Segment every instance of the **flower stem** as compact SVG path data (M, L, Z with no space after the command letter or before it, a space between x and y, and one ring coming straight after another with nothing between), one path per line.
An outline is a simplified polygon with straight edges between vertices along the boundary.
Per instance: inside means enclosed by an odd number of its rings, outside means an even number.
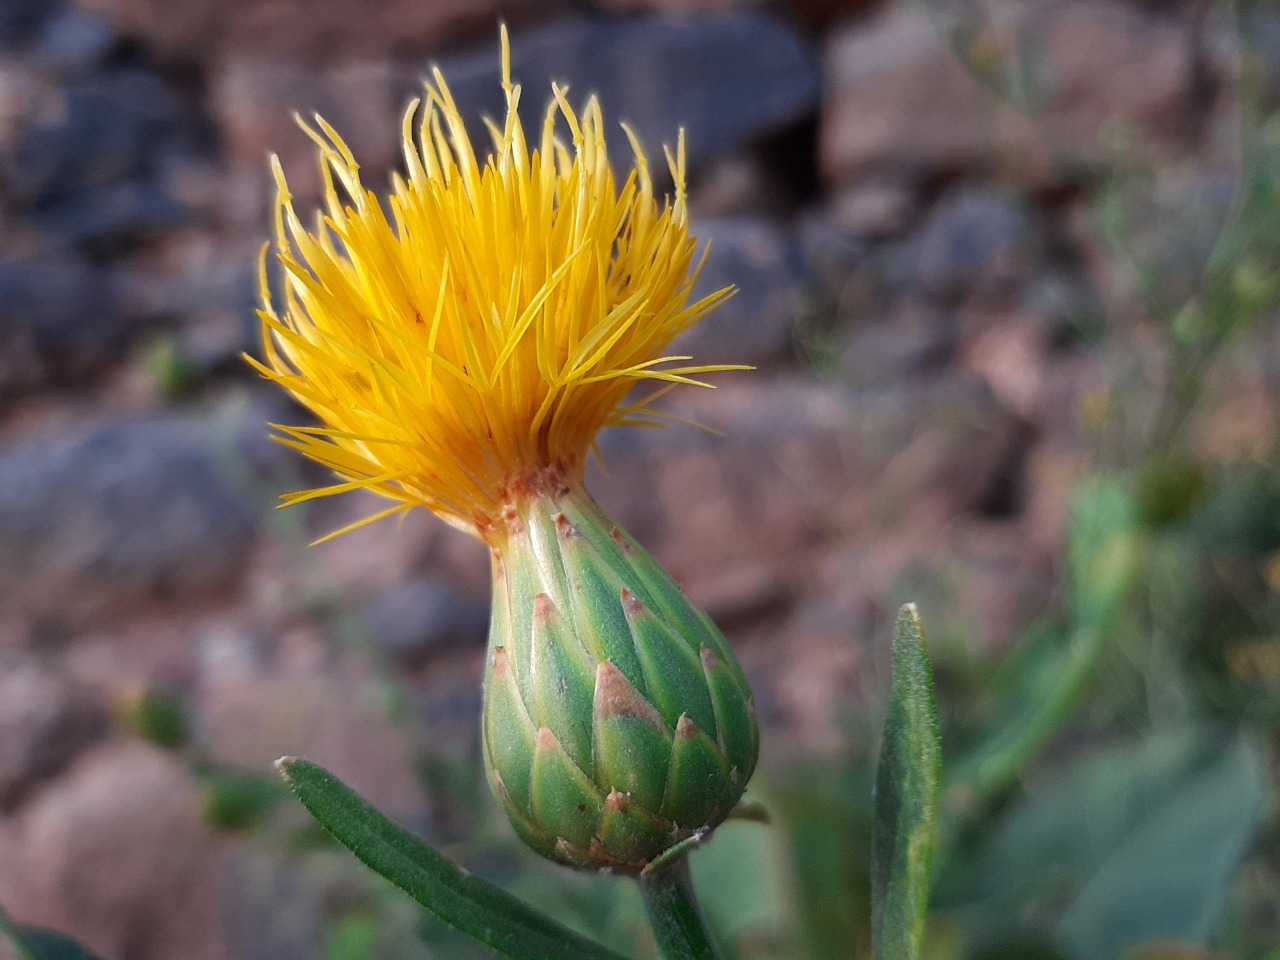
M674 863L655 872L642 874L639 879L647 915L663 960L722 960L723 955L713 940L705 922L692 885L687 859L682 857Z

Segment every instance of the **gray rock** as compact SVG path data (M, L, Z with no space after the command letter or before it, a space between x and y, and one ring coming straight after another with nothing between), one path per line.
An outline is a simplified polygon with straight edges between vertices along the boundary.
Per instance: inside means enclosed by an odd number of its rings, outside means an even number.
M916 257L916 280L921 290L943 303L955 303L977 289L991 289L1006 285L1027 272L1032 236L1028 215L1010 191L993 188L971 188L954 193L939 204L924 227L911 254Z
M116 305L112 285L106 272L85 262L70 257L36 262L0 261L0 395L22 392L49 382L70 382L98 369L119 350L127 335L127 328Z
M186 213L180 205L161 190L144 182L128 181L60 195L30 212L25 219L51 241L60 245L106 250L176 227L186 219Z
M232 451L221 465L208 428L191 417L174 417L114 425L68 447L28 441L0 453L0 606L14 613L36 613L71 619L152 599L199 596L227 587L239 576L254 538L255 516L251 504L230 482Z
M693 295L694 301L727 286L737 287L737 293L676 339L669 351L674 354L691 355L699 362L765 365L786 355L790 347L799 296L799 277L788 241L781 231L764 221L744 218L699 221L696 231L699 239L712 247Z
M8 161L9 189L32 205L47 203L62 195L86 188L106 185L152 172L158 152L172 140L185 116L180 100L156 73L132 66L114 68L65 87L63 108L27 130Z
M487 602L461 593L435 579L415 578L398 584L377 595L360 613L360 620L373 643L398 659L415 660L444 647L481 644L485 641L488 618Z
M908 297L896 303L890 313L876 318L865 318L851 328L839 357L838 369L853 384L859 387L902 385L905 381L931 373L938 374L955 354L959 341L959 330L953 313L917 297Z
M99 67L118 45L118 37L108 24L99 17L76 10L67 10L59 13L42 26L37 42L37 52L44 62L64 75L79 75Z
M4 664L0 671L0 811L20 800L37 781L57 773L86 745L98 737L105 730L105 718L102 711L66 678L32 659Z
M633 127L658 168L662 167L661 144L674 144L680 127L686 127L689 154L692 160L728 153L769 133L792 124L817 110L820 70L816 56L799 33L779 19L764 14L744 13L737 15L676 20L558 20L536 31L518 33L512 44L512 75L523 85L527 122L533 126L553 80L570 84L569 100L576 106L597 93L606 112L607 134L617 148L615 155L619 162L629 158L629 149L616 124L623 120ZM498 79L498 55L491 44L472 54L442 61L441 66L472 129L479 130L480 115L501 116L504 110Z
M10 48L24 44L37 34L45 20L57 12L57 4L51 0L5 0L0 6L0 49Z

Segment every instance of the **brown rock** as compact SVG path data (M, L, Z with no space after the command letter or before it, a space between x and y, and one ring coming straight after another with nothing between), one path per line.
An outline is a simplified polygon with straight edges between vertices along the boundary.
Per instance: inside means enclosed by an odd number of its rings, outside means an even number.
M102 957L129 957L138 960L224 960L227 956L218 915L218 889L222 858L201 818L197 788L178 759L141 743L111 743L84 757L65 778L50 786L0 832L0 901L17 921L62 930Z
M889 9L867 22L859 21L834 31L827 50L826 75L827 96L821 130L820 159L823 174L835 183L889 175L922 177L930 173L1030 163L1034 141L1027 123L983 86L946 45L928 16Z
M40 779L56 773L104 729L103 712L65 677L31 658L16 662L0 664L0 809L18 800Z
M383 56L399 52L425 52L461 35L487 30L502 16L512 21L559 5L538 0L437 0L404 4L395 0L192 0L178 4L165 0L76 0L80 8L100 14L123 33L141 38L163 57L199 61L222 51L234 51L239 55L265 55L273 59L308 58L318 63L344 56Z
M822 169L837 184L891 171L928 175L978 171L1039 183L1057 182L1098 168L1114 155L1117 134L1131 132L1132 149L1163 156L1178 152L1195 134L1203 112L1198 98L1202 82L1189 30L1175 21L1105 0L1077 0L1068 3L1011 5L998 17L983 23L964 24L962 60L950 44L945 25L924 15L890 9L868 23L854 23L836 32L827 51L828 98L821 142ZM1017 74L1005 94L996 91L1003 78Z

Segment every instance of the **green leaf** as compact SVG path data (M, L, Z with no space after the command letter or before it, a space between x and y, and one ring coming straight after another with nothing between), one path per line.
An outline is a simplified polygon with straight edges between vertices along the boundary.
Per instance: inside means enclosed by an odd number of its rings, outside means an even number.
M60 933L39 927L13 923L4 912L0 909L0 940L7 939L13 947L19 960L99 960L96 956L72 939Z
M1110 960L1141 944L1162 941L1203 942L1215 932L1226 907L1228 889L1257 821L1267 789L1265 763L1256 745L1241 737L1222 745L1221 753L1202 768L1189 771L1136 822L1080 892L1060 922L1059 935L1082 960Z
M973 866L968 902L956 915L979 947L1033 932L1023 926L1034 917L1035 934L1053 931L1071 956L1086 960L1110 960L1139 945L1156 941L1204 942L1221 923L1231 881L1264 807L1267 788L1262 750L1250 738L1201 727L1183 727L1155 733L1141 742L1097 751L1049 775L1028 781L1029 798L1012 809Z
M506 892L456 866L443 855L385 817L325 769L304 759L286 758L276 764L298 798L326 830L370 868L392 882L441 919L503 955L518 960L624 960L622 956L595 943L552 920Z
M941 767L941 745L933 691L932 672L915 604L906 604L899 612L895 629L892 684L876 781L875 812L872 841L872 937L876 960L913 960L920 955L930 881Z

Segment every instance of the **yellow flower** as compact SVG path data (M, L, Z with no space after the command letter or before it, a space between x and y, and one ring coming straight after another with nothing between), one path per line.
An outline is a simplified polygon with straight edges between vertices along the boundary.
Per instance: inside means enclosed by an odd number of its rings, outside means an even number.
M688 226L683 135L675 156L666 151L675 196L659 201L646 157L628 129L635 167L620 186L609 164L602 113L594 97L578 115L555 84L532 150L519 117L520 87L512 82L506 30L501 36L507 114L501 126L488 122L494 152L478 158L444 77L437 69L422 101L411 104L402 125L406 175L396 175L386 206L362 184L356 161L338 134L320 118L307 131L319 146L325 203L310 229L299 219L278 161L273 162L278 189L274 255L285 272L281 299L268 290L265 249L261 273L264 362L249 361L313 412L324 426L277 426L281 440L336 472L343 482L287 496L290 503L364 487L397 504L338 532L420 505L487 542L502 528L503 508L551 485L579 486L587 457L602 426L654 423L653 398L674 384L700 384L698 374L743 367L685 364L692 358L663 355L670 341L732 292L727 288L690 303L700 266ZM657 390L637 399L628 396L639 381L656 381Z

